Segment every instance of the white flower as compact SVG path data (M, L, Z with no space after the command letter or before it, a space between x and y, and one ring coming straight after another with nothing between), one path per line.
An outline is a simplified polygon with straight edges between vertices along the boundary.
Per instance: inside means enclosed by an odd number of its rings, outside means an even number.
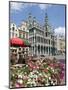
M56 85L54 82L53 85Z
M44 85L48 86L50 84L48 83Z
M30 72L29 76L33 75L33 72Z
M33 74L29 74L29 78L33 78Z
M30 79L29 77L28 82L31 82L31 78Z
M49 77L49 80L51 80L51 77Z
M27 84L31 84L31 81L28 81Z
M54 69L51 70L54 72Z
M38 76L35 74L31 75L29 75L29 78L36 78L36 80Z
M53 84L53 81L51 79L51 84Z
M39 73L39 76L42 76L42 73Z
M25 66L28 67L28 65Z
M48 78L48 77L45 73L45 77Z
M51 69L54 73L54 70L51 66Z
M16 75L12 74L13 77Z
M27 74L25 71L24 74Z
M47 71L49 68L50 67L47 67Z
M38 73L36 74L40 73L36 70L34 70L33 73Z
M51 69L52 70L53 70L52 66Z
M28 81L27 84L30 84L36 86L36 82L34 80L32 81Z
M21 84L23 83L23 80L22 79L18 79L17 82Z
M22 75L18 75L18 78L22 78Z

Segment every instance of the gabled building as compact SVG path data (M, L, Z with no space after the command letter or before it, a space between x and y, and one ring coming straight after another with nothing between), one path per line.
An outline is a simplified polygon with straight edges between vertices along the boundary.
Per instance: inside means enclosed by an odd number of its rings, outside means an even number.
M29 43L29 31L27 27L27 22L26 21L22 21L19 27L18 26L19 34L19 38L23 39L26 43ZM22 53L26 55L27 53L29 56L30 51L29 53L29 47L24 47L20 48L20 51L24 52Z
M11 23L10 26L10 38L20 37L19 36L19 31L15 23Z

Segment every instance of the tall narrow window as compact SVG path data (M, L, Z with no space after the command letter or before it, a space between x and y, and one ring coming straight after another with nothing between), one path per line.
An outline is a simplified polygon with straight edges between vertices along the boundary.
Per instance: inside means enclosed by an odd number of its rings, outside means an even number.
M12 27L13 32L15 28L16 27Z

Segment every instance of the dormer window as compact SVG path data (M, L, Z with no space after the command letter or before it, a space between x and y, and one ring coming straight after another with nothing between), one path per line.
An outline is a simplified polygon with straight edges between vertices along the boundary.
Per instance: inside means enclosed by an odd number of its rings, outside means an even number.
M25 30L25 28L22 29Z
M13 26L15 26L14 23Z
M47 36L47 31L46 33L46 38Z

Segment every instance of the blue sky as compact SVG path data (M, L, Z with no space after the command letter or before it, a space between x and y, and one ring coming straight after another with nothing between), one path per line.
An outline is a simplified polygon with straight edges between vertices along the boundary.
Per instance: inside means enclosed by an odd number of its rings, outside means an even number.
M64 34L65 30L65 5L61 5L49 4L43 4L29 3L11 2L10 5L10 22L12 22L16 24L17 26L20 25L20 24L22 21L27 19L28 18L28 14L31 13L33 17L34 15L38 21L39 23L40 21L40 24L44 25L45 12L46 13L47 11L49 22L53 27L54 27L55 31L60 32L58 33L63 32Z

